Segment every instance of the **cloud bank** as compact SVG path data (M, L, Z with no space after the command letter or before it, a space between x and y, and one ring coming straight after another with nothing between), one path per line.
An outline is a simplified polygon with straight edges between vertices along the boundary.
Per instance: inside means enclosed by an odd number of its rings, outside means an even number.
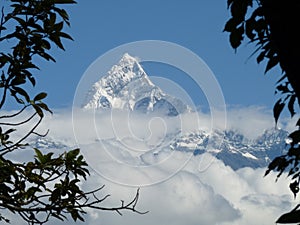
M51 129L48 138L73 146L79 145L91 168L92 174L88 181L82 184L82 189L89 190L106 184L103 194L112 194L103 205L110 206L116 206L120 204L120 200L130 200L134 195L137 187L141 187L138 205L138 210L150 212L145 215L140 215L130 212L124 212L123 216L119 216L118 213L89 210L84 223L78 222L78 224L99 225L113 225L117 224L134 225L165 225L170 224L177 225L209 225L213 224L228 225L273 224L281 214L292 209L296 203L288 189L288 181L283 177L275 184L276 175L272 174L264 179L265 168L258 169L246 168L235 171L207 153L196 157L184 152L171 151L171 153L166 151L156 155L155 150L158 144L166 145L174 133L199 129L212 130L210 115L202 113L184 115L180 118L167 118L127 115L121 112L107 113L100 113L76 111L71 115L69 111L60 110L55 113L53 117L45 120L39 130ZM271 116L260 108L251 107L249 108L236 108L228 111L227 127L238 131L250 138L254 138L267 129L274 126ZM62 223L53 219L49 224L53 225L66 224L75 224L72 220ZM124 145L126 150L109 140L116 138ZM216 122L219 118L214 118Z

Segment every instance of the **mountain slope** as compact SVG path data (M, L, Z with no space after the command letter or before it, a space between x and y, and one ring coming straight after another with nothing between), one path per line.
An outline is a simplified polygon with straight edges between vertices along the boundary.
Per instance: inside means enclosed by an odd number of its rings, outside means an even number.
M167 115L171 116L175 116L189 109L188 106L178 99L168 95L161 90L160 88L153 84L139 63L137 59L131 56L127 53L125 53L118 64L114 65L107 74L94 84L87 95L86 100L83 104L83 108L88 109L124 109L133 111L133 110L145 113L152 112L162 112Z

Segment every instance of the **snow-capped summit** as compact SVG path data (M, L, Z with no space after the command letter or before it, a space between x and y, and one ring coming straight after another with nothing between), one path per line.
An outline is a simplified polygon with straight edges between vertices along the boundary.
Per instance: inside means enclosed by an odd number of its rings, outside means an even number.
M188 106L183 103L180 100L166 94L158 87L152 83L145 71L144 71L137 58L131 56L127 53L125 53L119 62L110 69L106 75L93 85L87 96L85 103L83 104L83 108L88 109L107 109L111 108L118 109L124 109L134 111L138 111L146 113L151 112L162 112L168 115L175 116L187 110Z

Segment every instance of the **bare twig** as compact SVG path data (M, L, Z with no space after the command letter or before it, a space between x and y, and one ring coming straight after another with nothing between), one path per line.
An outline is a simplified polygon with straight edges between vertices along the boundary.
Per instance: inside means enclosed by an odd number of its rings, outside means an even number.
M12 118L17 116L21 114L29 105L25 105L21 110L16 113L9 115L0 116L0 119Z
M29 122L31 120L38 114L36 113L34 113L34 114L30 116L30 117L23 121L16 123L10 123L0 122L0 125L9 126L19 126Z

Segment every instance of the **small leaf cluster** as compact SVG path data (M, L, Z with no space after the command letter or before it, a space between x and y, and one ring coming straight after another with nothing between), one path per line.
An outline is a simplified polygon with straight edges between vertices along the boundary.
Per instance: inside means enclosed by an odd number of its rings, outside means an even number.
M1 11L0 24L0 43L1 47L0 58L0 167L1 174L0 179L0 222L10 222L5 216L8 211L19 216L30 225L37 224L41 225L48 222L53 217L63 221L70 216L75 221L79 220L84 221L84 215L87 208L110 211L114 211L121 215L121 210L128 210L143 214L135 209L139 196L139 189L133 199L127 203L122 200L120 205L115 207L105 207L100 205L110 196L108 195L98 199L97 194L104 186L84 193L79 184L86 179L89 174L88 166L78 148L57 156L53 152L45 153L38 149L34 148L35 156L32 161L18 163L10 159L10 155L17 150L21 151L25 148L33 148L26 143L30 135L45 137L49 131L42 135L36 131L44 117L46 112L53 113L44 101L48 94L43 92L33 95L27 90L36 86L36 75L40 68L35 62L39 59L56 62L51 52L54 45L59 49L64 50L62 39L72 39L70 35L64 32L65 25L70 26L69 16L66 11L59 6L63 4L75 4L74 0L10 0L10 10L6 14L4 6ZM13 113L2 112L6 105L8 98L12 98L17 108ZM19 131L20 126L26 127L27 131Z
M273 40L269 21L267 20L266 15L270 11L266 12L266 6L263 5L268 1L238 0L228 0L227 5L231 13L231 18L225 23L224 31L229 33L229 40L232 47L236 50L242 43L246 36L250 43L255 43L256 48L252 55L257 54L256 60L258 64L266 60L265 74L273 68L278 65L282 68L284 68L283 61L279 56L278 44ZM286 104L292 117L295 115L295 108L296 94L291 86L290 80L286 81L287 73L283 69L283 73L277 83L276 89L275 93L281 96L279 100L275 104L273 110L276 124L280 115Z
M282 172L288 171L288 176L291 177L290 188L295 198L299 191L300 173L300 130L297 130L289 134L286 145L288 146L287 153L277 157L269 164L268 168L265 173L265 176L269 174L272 170L278 172L277 178L278 178L284 173ZM300 126L300 121L298 121L297 125Z
M52 0L44 0L40 1L32 0L13 0L11 6L11 12L4 14L4 7L2 10L2 17L0 23L0 43L7 45L7 43L13 43L12 52L6 53L2 52L0 55L0 67L1 71L0 88L4 89L0 105L1 109L7 97L7 91L20 104L33 104L39 115L41 115L40 109L47 109L46 105L35 105L31 100L27 92L19 86L25 84L28 80L34 87L36 84L36 79L33 74L33 70L39 70L39 68L34 62L34 58L42 58L46 60L55 62L54 58L50 53L53 43L59 48L63 50L62 38L73 40L72 37L63 31L64 25L70 25L68 13L63 9L56 6L58 4L75 3L75 1L69 0L64 1ZM14 26L14 30L8 29ZM34 100L37 101L43 99L41 98Z
M72 4L76 2L72 0L42 0L38 1L34 0L10 0L9 10L6 14L6 8L2 6L0 22L0 46L8 51L0 51L0 109L4 108L8 97L14 99L18 109L17 113L0 115L0 153L2 157L6 154L26 145L25 141L31 135L46 136L42 134L39 134L35 131L43 119L45 112L53 113L44 101L48 93L41 92L32 97L28 90L28 82L34 88L36 84L36 72L40 70L36 63L37 58L55 62L54 57L49 53L54 44L59 48L64 50L62 43L62 38L73 39L63 31L65 25L70 25L69 17L66 11L58 6L62 4ZM22 137L12 142L11 133L18 133L18 127L32 122L35 124L25 133L17 135ZM26 118L18 122L11 122L20 119L27 108L33 109L33 113Z
M0 206L7 209L13 213L17 213L26 221L33 224L37 223L40 224L47 222L50 216L63 220L67 217L63 214L69 213L75 221L78 219L84 221L82 214L86 214L82 208L83 202L87 201L88 197L81 189L79 184L82 179L86 179L89 172L87 168L87 164L80 153L79 149L75 149L55 157L52 152L44 154L38 149L35 149L35 157L34 161L18 164L4 158L0 158L0 170L2 174L0 178Z
M264 11L263 7L259 3L252 0L228 0L227 3L231 13L231 17L226 23L224 29L225 32L229 32L229 40L232 47L236 50L242 43L242 42L246 36L248 38L250 43L256 43L257 49L253 52L255 53L259 52L257 58L257 63L259 63L266 59L268 60L265 71L265 73L279 63L278 58L275 50L272 45L272 42L270 42L270 29L266 20L264 16ZM252 10L249 17L248 15L250 10ZM257 8L253 9L255 5Z
M280 95L273 108L273 114L276 126L284 108L287 108L292 118L296 115L296 106L299 111L300 98L299 73L298 58L300 50L298 30L300 5L297 1L267 0L227 0L228 6L231 12L231 17L225 25L224 31L229 32L229 40L232 47L236 50L246 38L252 43L256 44L256 49L252 55L257 54L256 63L266 62L265 73L269 72L274 66L279 66L282 70L281 76L276 84L275 93ZM277 179L286 171L288 175L291 179L289 186L292 193L296 197L299 191L300 175L300 169L299 165L300 155L300 118L296 124L297 129L289 134L287 145L287 153L277 157L270 163L265 174L266 176L272 171L278 172ZM288 213L283 215L278 219L277 223L300 223L300 210L296 210L300 207L300 203L295 209Z

